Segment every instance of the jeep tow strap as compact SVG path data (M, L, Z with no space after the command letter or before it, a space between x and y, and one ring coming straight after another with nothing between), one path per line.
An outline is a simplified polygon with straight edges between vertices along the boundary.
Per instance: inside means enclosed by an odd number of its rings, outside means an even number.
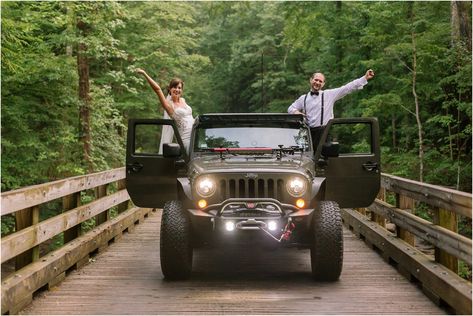
M277 238L273 235L269 231L262 227L259 227L260 229L271 237L278 242L280 242L283 240L287 241L289 240L293 230L294 230L295 226L295 224L289 219L288 223L286 225L282 234L279 239Z

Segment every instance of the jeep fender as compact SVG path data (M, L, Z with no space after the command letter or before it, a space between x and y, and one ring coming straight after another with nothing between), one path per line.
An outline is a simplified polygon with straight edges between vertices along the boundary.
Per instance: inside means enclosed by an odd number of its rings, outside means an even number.
M323 200L323 196L325 195L325 188L326 178L314 178L314 180L312 182L312 187L310 199L312 202L314 199L319 200Z
M191 185L189 179L185 177L181 178L177 178L178 194L178 199L183 200L185 199L186 200L192 201L192 194Z

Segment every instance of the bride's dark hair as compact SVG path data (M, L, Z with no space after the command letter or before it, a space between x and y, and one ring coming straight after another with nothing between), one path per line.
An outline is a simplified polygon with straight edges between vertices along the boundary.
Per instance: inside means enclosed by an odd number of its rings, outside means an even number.
M171 79L171 80L167 88L167 95L170 95L170 92L171 88L175 88L180 84L181 84L183 89L184 87L184 81L181 79L176 77L176 78Z

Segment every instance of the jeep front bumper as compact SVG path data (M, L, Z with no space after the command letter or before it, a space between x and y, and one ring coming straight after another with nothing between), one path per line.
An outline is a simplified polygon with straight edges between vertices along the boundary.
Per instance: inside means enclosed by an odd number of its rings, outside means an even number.
M249 236L257 236L262 233L271 237L274 241L283 242L289 244L303 244L307 242L308 236L312 221L312 215L315 209L299 209L293 205L281 203L277 199L263 198L230 198L218 204L210 205L203 210L195 209L188 209L189 212L193 230L196 235L205 240L209 240L233 236L232 239L245 238Z

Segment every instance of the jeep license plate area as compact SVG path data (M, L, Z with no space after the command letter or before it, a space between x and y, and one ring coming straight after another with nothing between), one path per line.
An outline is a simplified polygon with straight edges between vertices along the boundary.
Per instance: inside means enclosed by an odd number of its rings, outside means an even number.
M261 234L269 236L273 241L282 242L284 233L288 237L290 233L287 233L289 226L291 231L295 228L290 217L279 217L268 217L252 218L230 217L219 217L215 218L215 232L221 236L234 236L232 237L242 236L259 231Z
M295 210L286 209L279 201L272 199L229 199L222 206L215 219L215 230L220 234L227 235L244 235L253 232L260 232L274 241L282 242L284 234L289 235L287 228L293 226L288 224L292 221L287 215Z

